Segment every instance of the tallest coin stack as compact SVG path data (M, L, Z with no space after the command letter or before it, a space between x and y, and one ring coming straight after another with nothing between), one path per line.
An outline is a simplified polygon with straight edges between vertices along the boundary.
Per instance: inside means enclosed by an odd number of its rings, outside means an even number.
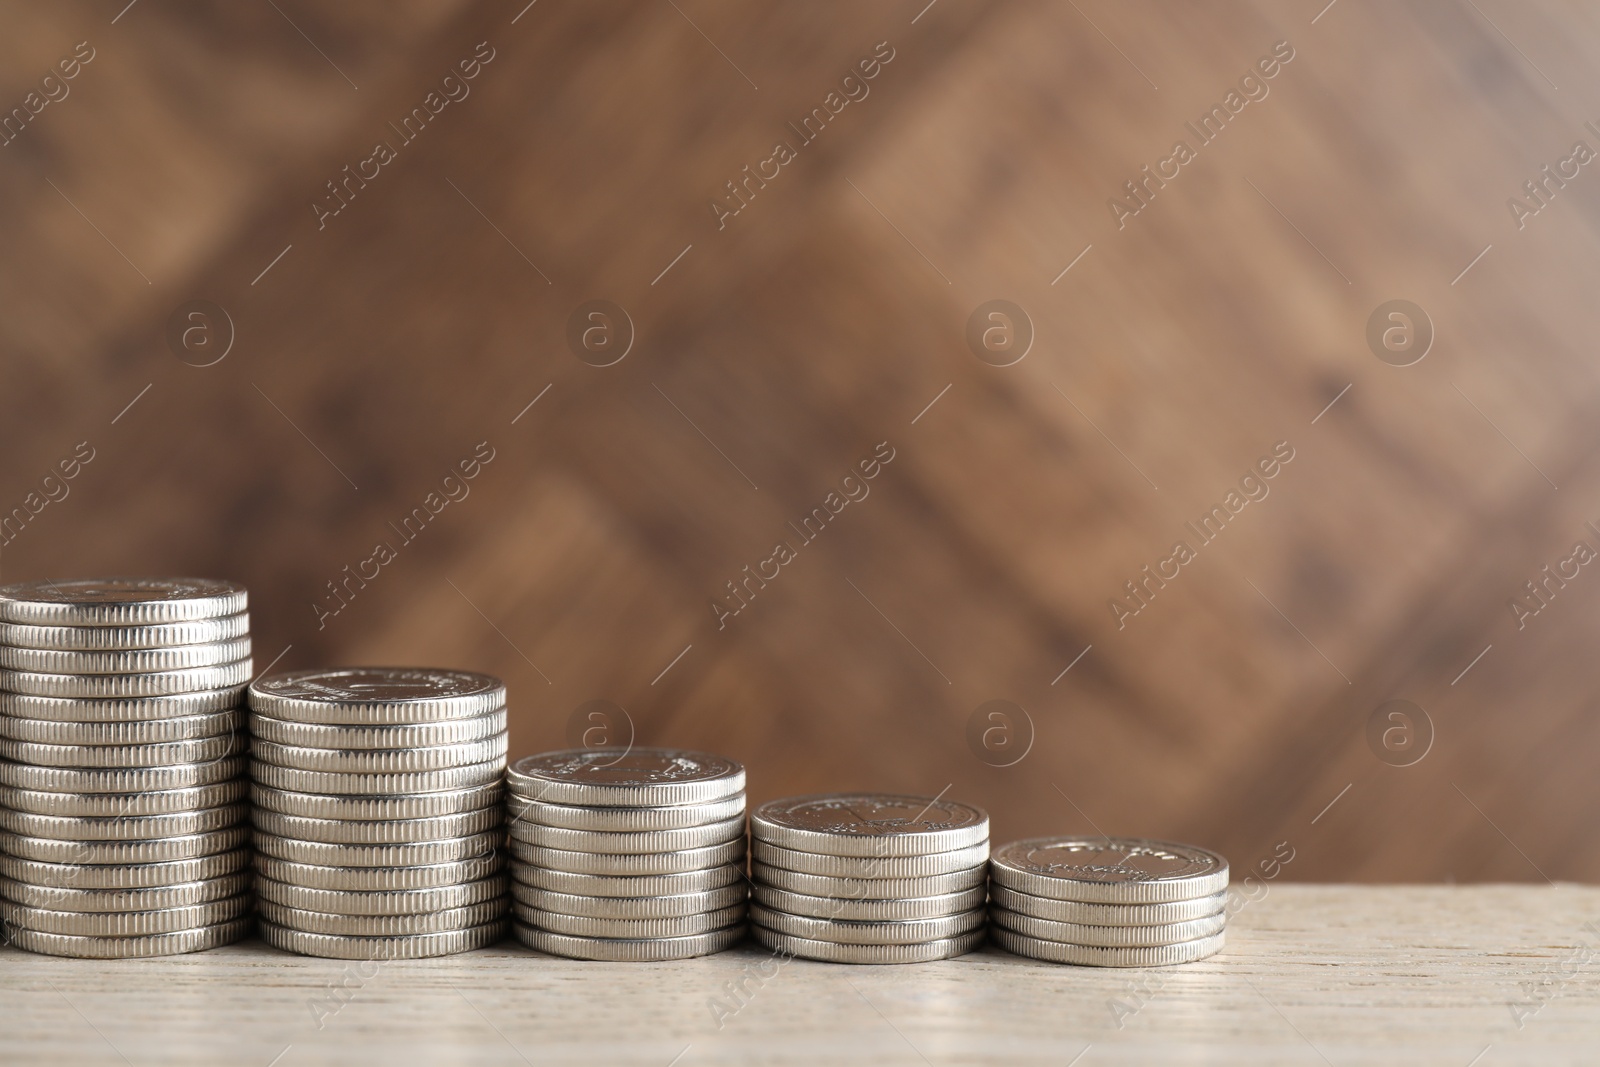
M218 580L119 578L19 584L0 588L0 939L33 951L75 957L119 958L188 952L230 943L249 931L251 907L242 697L252 671L246 589Z

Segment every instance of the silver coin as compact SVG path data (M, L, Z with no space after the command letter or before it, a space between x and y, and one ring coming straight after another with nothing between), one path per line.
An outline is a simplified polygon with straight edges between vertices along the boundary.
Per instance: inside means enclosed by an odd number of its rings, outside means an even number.
M525 799L572 805L642 807L693 804L721 800L744 791L745 770L738 762L713 754L684 750L653 748L612 749L604 748L558 751L520 758L507 768L507 789Z
M111 698L144 697L198 692L241 685L248 681L252 672L252 660L246 658L221 665L136 674L61 674L0 669L0 687L10 692L28 695L83 698Z
M248 608L246 588L228 581L199 578L113 578L28 582L0 587L0 622L52 626L137 626L213 618L240 613Z
M741 815L745 808L745 796L741 793L720 800L702 803L653 807L605 807L558 804L527 800L509 793L506 802L511 821L576 830L615 832L637 832L682 829L716 823Z
M230 921L250 914L253 902L251 894L241 894L224 900L146 912L109 912L93 913L51 910L30 907L0 898L0 922L32 931L74 936L119 938L163 934Z
M613 919L566 915L533 908L519 902L513 902L513 912L519 921L545 931L573 936L636 940L690 936L718 931L744 921L747 906L742 902L712 912L658 919Z
M263 900L257 905L261 919L285 929L307 933L353 937L391 937L465 930L506 918L510 910L508 899L501 898L481 903L448 909L402 915L351 915L313 911L286 906Z
M986 899L985 887L931 896L876 900L833 898L793 893L757 884L752 898L767 908L809 917L853 921L900 921L937 918L961 914L983 906Z
M237 848L249 842L251 831L247 824L231 828L146 841L98 841L86 842L40 838L0 831L0 850L13 857L49 863L81 865L140 865L203 857Z
M1165 966L1197 961L1218 953L1225 945L1225 931L1193 941L1157 947L1108 947L1077 945L1039 939L1016 933L997 925L989 930L994 942L1014 954L1048 962L1092 966L1119 967L1144 967Z
M1146 926L1118 927L1097 926L1037 918L991 906L989 920L997 926L1029 937L1083 946L1118 947L1156 947L1197 940L1222 932L1226 924L1226 915L1220 914L1183 922Z
M45 815L0 809L0 831L67 842L135 842L215 831L241 824L249 818L250 808L246 802L236 802L211 808L175 813L105 818Z
M540 930L519 922L513 925L516 938L529 947L553 955L582 960L617 962L655 962L686 959L713 954L732 948L746 937L746 927L742 922L726 929L698 935L653 939L612 939L564 935Z
M393 892L420 889L431 889L478 881L499 874L504 867L503 858L497 853L467 860L411 867L348 867L298 863L258 854L254 858L256 870L264 877L288 884L341 892Z
M280 837L323 843L365 845L418 843L465 836L500 828L504 818L503 810L491 807L472 812L416 819L388 821L354 821L304 818L260 809L253 811L252 818L257 830Z
M991 857L991 879L999 885L1036 896L1096 903L1129 904L1161 903L1209 896L1227 888L1229 875L1226 859L1199 847L1143 839L1068 836L1022 840L1001 846Z
M825 962L872 965L923 963L953 958L971 952L982 943L986 932L982 928L950 938L907 945L853 944L835 943L788 935L752 924L750 931L753 940L775 952L794 957Z
M204 951L233 943L247 936L256 922L252 917L246 917L211 926L156 935L114 938L52 934L22 929L13 930L12 944L31 952L71 958L94 959L146 958Z
M403 773L355 773L328 771L314 771L278 766L257 760L252 760L250 773L256 783L280 790L305 793L325 793L346 796L391 796L403 794L455 791L499 782L504 772L504 758L500 757L480 763L438 770Z
M665 919L702 914L744 904L748 897L743 882L708 891L643 898L591 897L538 889L514 882L511 890L513 898L524 906L541 911L600 919L627 920Z
M537 890L589 897L633 899L656 897L668 897L714 891L738 884L742 887L746 881L740 866L731 863L703 870L652 876L617 876L582 874L537 867L515 860L510 865L512 875L519 884Z
M251 713L250 729L253 737L283 745L314 749L349 750L385 750L426 748L480 741L504 734L507 727L507 712L502 708L478 716L425 723L372 726L334 725L283 720L259 713Z
M242 800L247 796L248 783L238 778L229 781L197 787L146 792L103 794L80 794L0 787L0 805L13 810L37 814L91 818L118 818L177 813L212 808Z
M243 756L232 756L208 762L128 769L43 767L0 760L0 784L30 790L85 794L108 793L142 793L211 785L239 777L244 772L246 760Z
M386 821L436 817L477 811L490 807L499 808L504 792L501 782L495 781L463 789L392 796L348 796L294 792L253 784L250 789L252 800L257 808L305 818L351 821Z
M53 745L96 746L140 745L189 740L242 732L245 724L245 712L234 709L200 715L126 722L80 722L0 716L0 738Z
M411 867L467 860L493 853L503 841L503 832L497 830L467 836L412 843L377 845L342 844L291 839L257 831L254 840L258 853L287 861L327 866L358 867Z
M327 749L282 745L257 738L251 744L252 754L258 761L301 770L361 774L387 774L432 771L472 765L504 756L507 748L507 734L501 733L480 741L407 750L357 749Z
M211 762L248 749L248 740L243 734L233 733L180 741L127 745L99 745L95 746L48 744L0 739L0 757L40 767L136 769Z
M779 932L809 939L848 944L894 944L903 945L951 938L983 927L986 916L982 907L958 914L927 919L871 922L828 919L791 914L752 902L749 913L751 922Z
M47 719L65 722L128 723L207 714L242 707L245 687L239 685L212 690L150 697L98 699L40 696L0 692L0 715L31 719Z
M573 851L614 854L660 853L707 847L743 838L746 828L743 814L721 822L679 829L630 832L574 830L524 822L511 824L510 833L514 839L533 845Z
M349 915L376 916L417 915L464 907L507 897L511 882L508 877L503 874L468 882L421 889L386 891L360 891L320 889L283 883L262 876L256 880L255 891L260 900L308 911Z
M1022 893L994 883L989 889L992 903L1021 914L1043 919L1097 926L1151 926L1192 920L1223 914L1228 898L1226 891L1185 901L1151 904L1117 905L1058 900Z
M509 920L501 919L480 926L459 930L391 937L367 937L309 933L285 928L264 920L258 923L262 940L273 947L304 955L371 962L376 961L430 958L486 947L504 939L509 929Z
M867 900L886 900L932 896L969 890L987 884L987 867L983 863L947 874L902 878L856 878L806 874L757 862L751 864L751 876L755 883L809 896Z
M313 723L360 725L411 724L474 717L505 707L507 690L500 678L469 672L407 667L372 667L299 670L275 674L252 683L249 700L252 710L280 719Z
M534 865L582 874L613 875L657 875L681 873L739 862L745 857L746 845L743 837L726 843L675 852L643 854L606 854L579 852L529 845L516 841L509 842L507 848L511 855Z
M104 890L34 885L0 877L0 896L21 905L56 911L103 913L147 912L212 902L250 892L254 878L249 871L241 871L234 874L205 880L141 889L118 889Z
M249 867L251 858L250 849L241 848L196 858L143 864L117 864L109 865L43 862L0 855L0 876L35 885L55 888L112 890L166 887L232 875Z
M19 671L64 674L114 675L171 671L219 665L245 659L251 655L251 641L248 635L219 642L133 650L43 650L0 645L0 668Z
M980 808L941 798L882 794L836 794L774 800L762 805L752 812L750 821L752 838L785 848L837 856L874 857L918 856L968 847L988 840L988 817Z
M55 626L0 623L0 644L19 648L38 649L110 651L149 649L226 641L249 633L249 613L241 613L209 619L175 623L128 626Z
M924 877L964 871L986 862L989 854L987 841L965 848L919 856L839 857L789 849L756 840L752 842L751 854L754 861L806 874L859 879Z

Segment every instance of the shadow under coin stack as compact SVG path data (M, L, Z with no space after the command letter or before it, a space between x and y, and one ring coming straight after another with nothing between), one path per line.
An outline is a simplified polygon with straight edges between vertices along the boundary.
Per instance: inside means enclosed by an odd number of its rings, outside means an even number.
M258 905L262 938L274 947L307 955L367 961L434 957L486 946L506 937L509 902L503 859L503 781L506 747L506 689L499 679L476 673L407 668L356 668L291 671L259 680L249 688Z
M991 859L991 922L994 941L1013 953L1048 962L1113 967L1146 967L1192 962L1220 952L1225 938L1228 865L1222 857L1198 847L1146 840L1096 837L1062 837L1024 840L1001 846Z
M984 936L985 866L988 855L988 817L981 809L940 798L870 794L844 794L776 800L763 805L752 814L754 902L751 906L752 936L768 948L807 959L846 963L879 964L925 962L958 956L978 947Z
M242 696L251 673L247 591L223 581L178 578L77 580L0 587L0 922L0 940L32 951L81 958L130 958L190 952L234 942L249 932L251 907Z
M747 898L742 865L746 856L744 770L736 761L705 753L665 749L637 748L560 751L521 759L507 773L510 846L517 939L541 951L577 959L639 962L683 959L723 951L744 938Z

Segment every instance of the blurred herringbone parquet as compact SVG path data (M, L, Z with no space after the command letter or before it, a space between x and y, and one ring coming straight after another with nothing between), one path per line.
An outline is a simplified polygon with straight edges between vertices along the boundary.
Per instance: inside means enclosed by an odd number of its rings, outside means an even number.
M1600 719L1594 715L1600 576L1546 580L1582 540L1600 549L1600 375L1594 343L1600 179L1573 157L1575 141L1600 149L1600 17L1581 4L1323 2L742 4L718 1L191 5L86 1L0 5L0 107L14 110L0 152L0 508L26 510L0 547L0 580L110 573L201 573L249 583L259 666L410 661L495 671L513 685L513 754L562 745L573 709L595 698L627 708L641 741L710 747L749 763L752 799L853 787L950 793L987 806L998 838L1093 828L1198 841L1225 850L1241 873L1283 839L1296 849L1285 877L1358 880L1596 878ZM991 768L968 750L968 716L997 698L1025 707L1037 736L1020 763ZM1368 350L1367 317L1394 298L1425 307L1436 335L1420 363L1396 368ZM1026 359L998 368L968 350L968 316L992 298L1023 307L1036 333ZM1421 763L1390 767L1368 746L1368 717L1390 698L1425 708L1436 736ZM173 310L199 299L225 308L235 338L215 366L186 366L165 340ZM568 318L590 299L624 307L635 334L625 359L597 368L569 350ZM1284 461L1209 544L1190 529L1276 447ZM36 514L42 478L83 441L95 457ZM1133 617L1108 607L1137 578L1150 599ZM1509 603L1537 579L1548 603L1521 618ZM1179 540L1195 551L1168 581L1144 579L1167 561ZM1190 131L1216 104L1229 119L1209 143ZM85 41L73 79L40 82ZM810 543L796 529L819 506L830 518ZM1239 83L1280 41L1273 76ZM877 451L876 477L844 481Z

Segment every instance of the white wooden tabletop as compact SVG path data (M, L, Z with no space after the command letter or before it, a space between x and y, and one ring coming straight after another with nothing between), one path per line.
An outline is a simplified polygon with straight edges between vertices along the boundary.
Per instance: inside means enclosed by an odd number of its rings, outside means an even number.
M991 948L949 962L901 967L854 967L791 961L779 967L758 946L682 963L631 965L576 962L542 956L513 943L441 960L364 965L293 956L252 942L195 955L116 963L74 961L0 950L0 1064L178 1064L292 1067L315 1064L575 1064L691 1067L698 1064L1171 1064L1400 1064L1450 1067L1600 1063L1600 888L1572 886L1358 887L1280 885L1237 912L1224 954L1200 963L1162 970L1102 970L1038 964ZM728 985L743 981L746 993L736 999Z

